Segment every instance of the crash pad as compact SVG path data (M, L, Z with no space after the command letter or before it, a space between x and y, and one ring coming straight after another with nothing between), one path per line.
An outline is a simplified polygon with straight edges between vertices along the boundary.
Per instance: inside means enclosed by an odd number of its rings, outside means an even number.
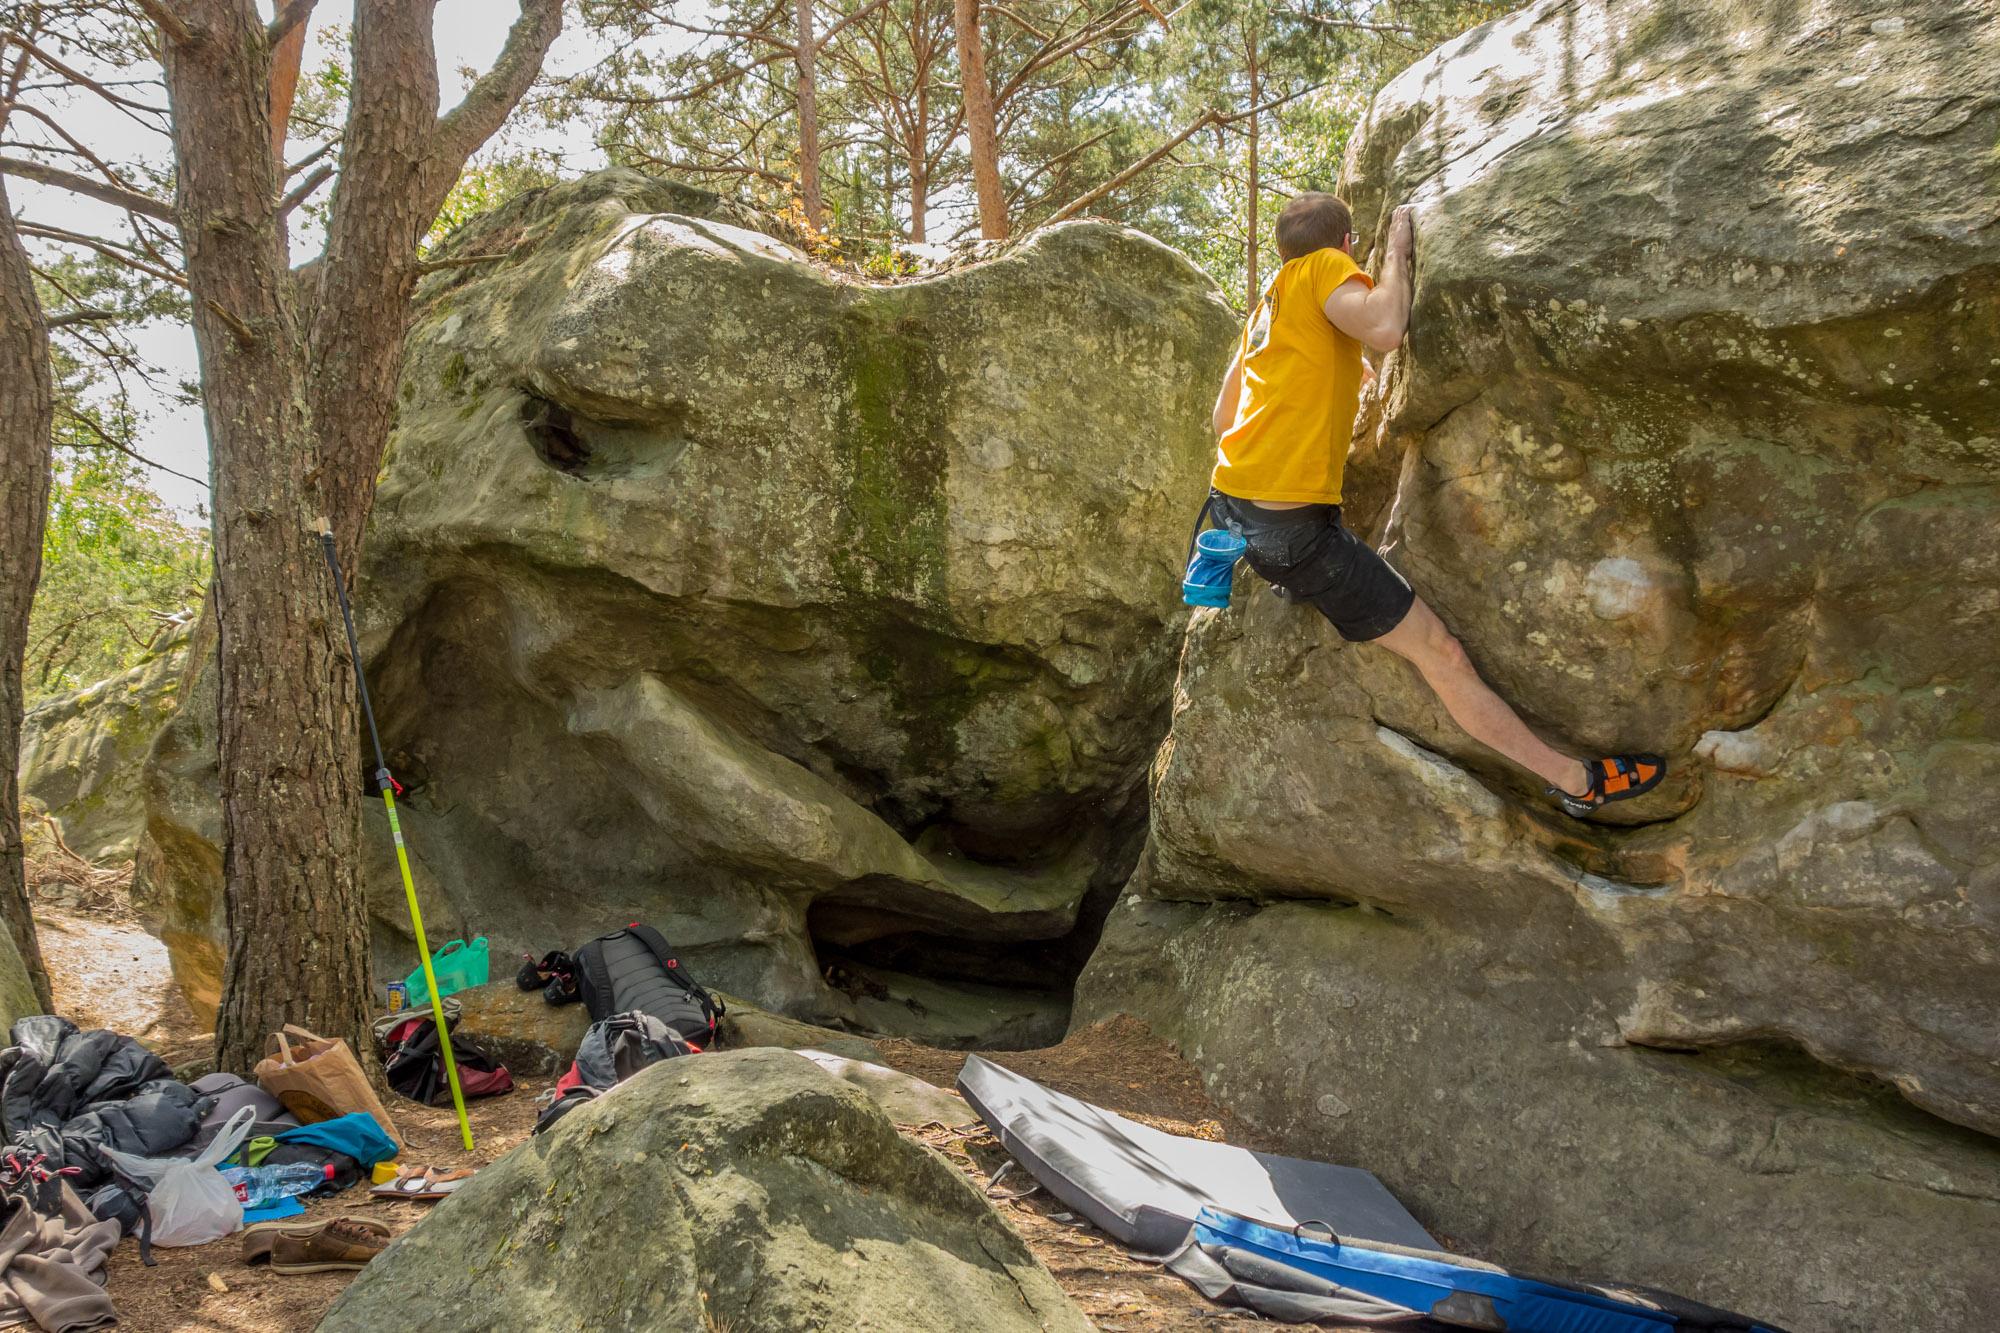
M1171 1135L1053 1090L974 1054L967 1060L957 1083L961 1094L1014 1156L1049 1192L1127 1246L1144 1253L1163 1254L1181 1248L1197 1215L1205 1206L1286 1225L1309 1221L1324 1222L1339 1234L1430 1251L1439 1245L1371 1173L1355 1168L1255 1152L1236 1146Z
M1650 1288L1569 1282L1525 1276L1496 1265L1440 1251L1373 1242L1315 1227L1284 1227L1204 1208L1182 1251L1169 1259L1167 1266L1212 1298L1246 1306L1284 1322L1304 1322L1331 1313L1380 1326L1434 1327L1428 1321L1515 1333L1784 1333L1775 1325Z

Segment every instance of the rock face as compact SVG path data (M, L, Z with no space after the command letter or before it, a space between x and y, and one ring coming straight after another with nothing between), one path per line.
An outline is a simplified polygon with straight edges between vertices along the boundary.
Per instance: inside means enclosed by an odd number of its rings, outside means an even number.
M655 1065L485 1169L364 1269L318 1324L321 1333L399 1328L532 1331L571 1326L669 1333L716 1328L755 1333L862 1327L889 1333L1085 1333L1090 1325L976 1188L942 1158L904 1137L866 1095L796 1053L762 1050L697 1056Z
M1348 522L1381 542L1503 695L1574 753L1660 750L1675 772L1662 791L1582 825L1555 813L1533 782L1457 732L1416 675L1380 648L1347 646L1309 610L1280 605L1245 577L1228 612L1200 614L1186 644L1172 733L1157 762L1150 850L1080 989L1076 1022L1127 1009L1183 1042L1229 1105L1311 1151L1378 1169L1424 1219L1524 1266L1654 1280L1810 1330L1957 1326L1996 1298L1989 1256L2000 1239L2000 1155L1985 1134L2000 1132L2000 713L2000 185L1991 156L2000 131L2000 31L1986 6L1596 4L1541 3L1447 44L1380 94L1353 149L1344 188L1367 232L1403 201L1420 208L1412 335L1363 415ZM1870 1243L1920 1255L1889 1276L1861 1261Z
M38 1001L25 964L9 933L0 932L0 1018L9 1030L17 1019L42 1013L44 1008Z
M998 259L898 286L831 277L707 193L612 171L515 201L455 237L456 251L513 258L436 275L420 289L403 398L358 582L364 648L391 763L412 791L400 805L433 938L484 933L505 954L567 946L633 919L659 925L705 980L805 1018L872 1026L819 976L830 955L868 956L911 939L956 941L972 978L1025 941L1047 942L1039 985L1061 1013L1074 972L1143 838L1144 768L1161 735L1181 627L1177 567L1210 452L1203 416L1234 327L1212 283L1182 257L1138 234L1091 223L1044 232ZM165 915L196 975L221 959L211 820L170 772L213 750L165 737L155 827L166 862ZM387 833L369 830L382 976L411 964Z
M183 632L165 643L148 660L87 688L51 697L27 712L23 720L20 777L23 804L55 817L66 845L95 864L119 863L133 856L146 820L140 773L156 733L175 709L186 664L186 636Z

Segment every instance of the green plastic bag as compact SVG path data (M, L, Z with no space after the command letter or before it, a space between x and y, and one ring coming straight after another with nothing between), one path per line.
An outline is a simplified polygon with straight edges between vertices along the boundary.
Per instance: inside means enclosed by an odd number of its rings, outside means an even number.
M489 952L486 937L479 937L469 945L463 940L452 940L432 954L431 960L440 998L468 988L485 984L489 976ZM429 1006L430 993L420 964L406 980L411 1010Z

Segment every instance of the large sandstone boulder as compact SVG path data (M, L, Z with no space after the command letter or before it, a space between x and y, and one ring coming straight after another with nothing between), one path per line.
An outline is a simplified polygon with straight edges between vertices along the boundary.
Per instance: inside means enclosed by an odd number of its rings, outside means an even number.
M146 820L140 773L154 737L176 707L187 659L187 635L183 630L168 637L147 660L91 686L47 698L25 713L21 734L20 791L25 808L54 817L66 846L98 865L121 862L133 856Z
M760 1050L698 1056L655 1065L489 1166L378 1257L345 1289L318 1326L321 1333L407 1328L484 1333L578 1327L671 1333L724 1328L744 1333L864 1328L882 1333L1088 1333L1089 1323L977 1188L940 1156L901 1135L866 1093L791 1051Z
M1043 232L996 259L901 285L873 285L817 267L710 194L616 170L521 198L461 232L452 252L512 257L437 274L420 287L400 411L363 556L357 608L384 741L410 793L399 805L432 938L480 934L505 956L556 948L639 918L660 926L704 979L795 1015L875 1030L914 1010L899 1001L868 1015L820 979L831 954L868 959L913 937L970 946L962 978L1025 941L1050 942L1040 985L1059 1032L1069 983L1143 837L1145 764L1160 738L1183 624L1178 563L1212 448L1204 421L1234 325L1211 281L1180 255L1137 233L1086 223ZM212 749L194 703L161 744L154 833L163 853L162 914L190 978L220 972ZM413 965L387 831L364 836L382 976ZM1007 1011L967 1040L1046 1040L1048 1024Z
M2000 1160L1986 1134L2000 1132L2000 615L2000 176L2000 24L1972 0L1809 6L1548 1L1451 42L1389 85L1366 116L1343 185L1369 233L1404 201L1419 207L1413 333L1364 415L1348 520L1381 542L1499 690L1573 753L1659 749L1676 774L1664 790L1587 825L1566 820L1529 779L1459 733L1415 674L1380 648L1347 646L1309 610L1280 605L1245 576L1232 610L1200 614L1190 633L1142 871L1080 993L1077 1022L1126 1008L1183 1041L1232 1107L1292 1141L1381 1171L1421 1215L1524 1266L1652 1279L1810 1329L1961 1326L1994 1303L1990 1257L2000 1239ZM1870 1244L1901 1254L1892 1276L1859 1262ZM1146 898L1242 906L1148 908ZM1883 1104L1886 1084L1928 1116Z

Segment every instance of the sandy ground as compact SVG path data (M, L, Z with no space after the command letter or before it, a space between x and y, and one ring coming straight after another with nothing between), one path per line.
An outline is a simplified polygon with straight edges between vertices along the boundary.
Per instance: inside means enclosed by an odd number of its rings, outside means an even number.
M155 1250L156 1267L141 1266L135 1240L124 1241L109 1263L109 1290L130 1333L306 1333L353 1275L347 1273L288 1276L242 1265L234 1237L206 1246ZM63 906L38 904L36 919L57 992L58 1010L83 1026L105 1026L143 1038L176 1064L204 1051L207 1042L170 979L165 949L111 902ZM1223 1333L1273 1325L1217 1308L1159 1266L1132 1260L1117 1243L1074 1218L1043 1190L995 1203L1101 1333ZM1057 1047L1031 1052L989 1053L997 1063L1172 1133L1259 1147L1268 1146L1206 1097L1196 1072L1141 1024L1124 1018L1075 1035ZM522 1080L512 1094L470 1104L476 1149L464 1151L452 1113L396 1098L390 1109L408 1144L401 1160L454 1168L487 1164L527 1138L548 1081ZM1009 1157L997 1140L985 1132L953 1131L936 1125L906 1128L986 1190ZM419 1222L430 1204L373 1199L358 1186L329 1199L308 1201L308 1218L351 1214L383 1220L398 1234ZM884 1062L950 1090L966 1055L898 1040L883 1042ZM1004 1196L1028 1189L1032 1179L1014 1171L989 1193Z

